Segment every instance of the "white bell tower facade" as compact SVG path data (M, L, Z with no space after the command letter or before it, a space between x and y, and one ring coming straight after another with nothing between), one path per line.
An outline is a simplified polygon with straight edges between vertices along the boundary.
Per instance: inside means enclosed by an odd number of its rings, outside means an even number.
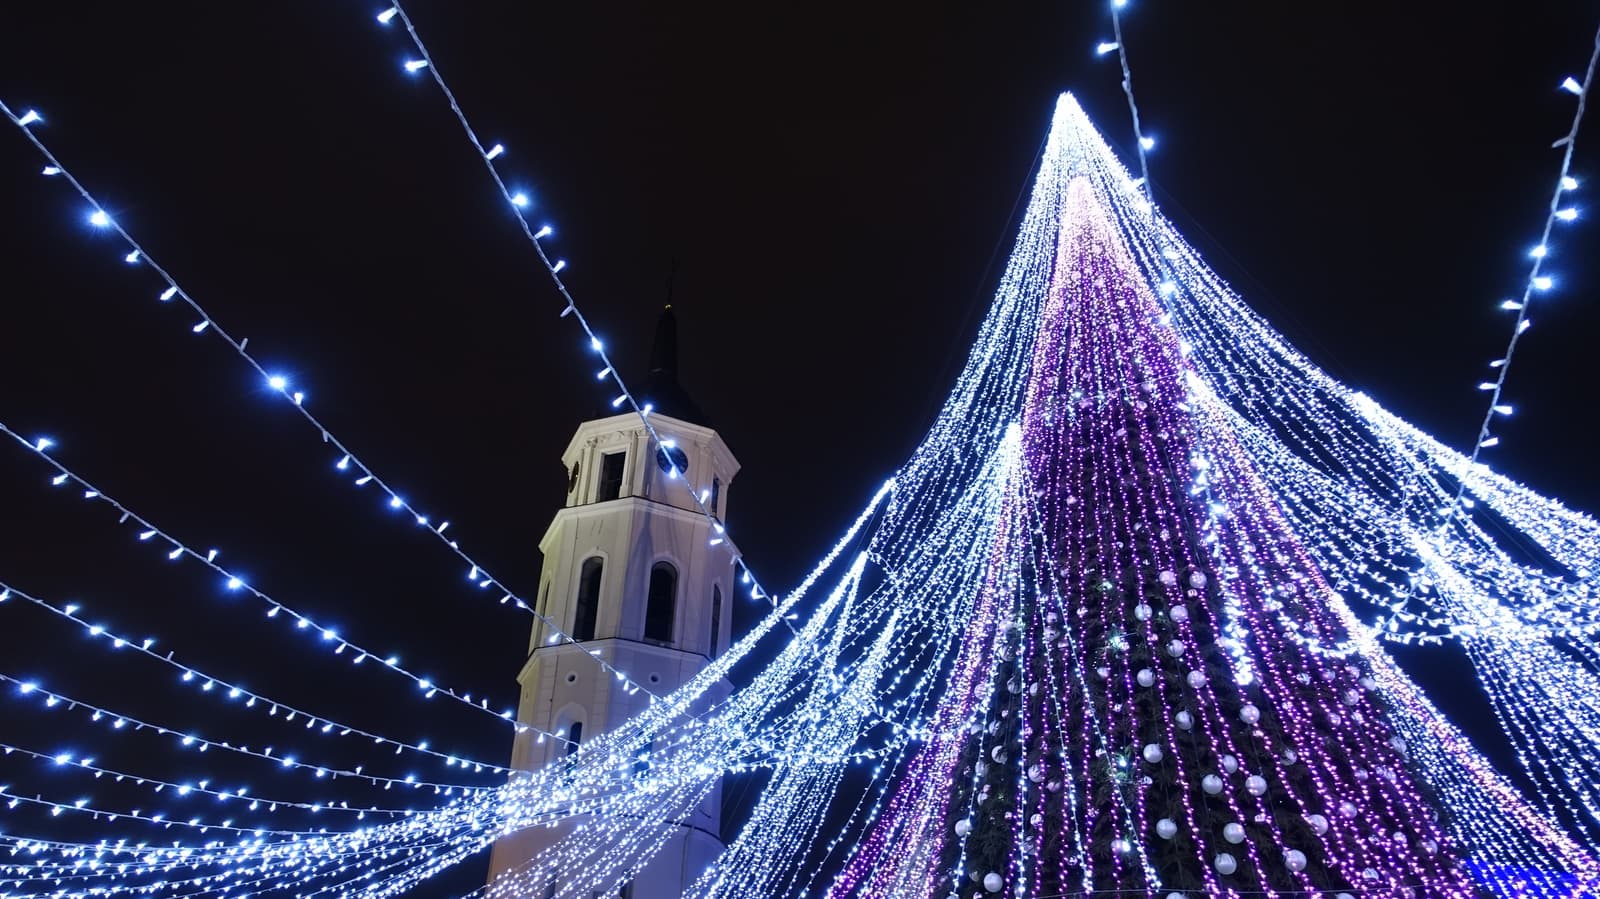
M552 640L549 627L535 623L520 681L518 721L543 731L564 733L572 743L562 743L526 730L516 738L510 767L533 771L558 762L578 745L646 710L653 694L667 694L694 677L729 644L737 549L716 533L693 499L698 492L719 520L724 516L728 487L740 466L717 432L692 420L704 420L676 383L675 323L669 306L658 328L646 393L656 407L648 418L664 443L656 447L637 414L616 415L582 423L561 457L568 474L567 497L538 544L544 559L536 608L576 641ZM678 831L618 895L618 899L679 899L724 848L721 838L721 792L717 787L691 815L679 821ZM541 849L565 837L581 818L551 827L533 827L501 839L492 849L489 882L509 878L493 895L535 899L562 895L562 876L533 884L523 865ZM596 655L646 689L635 691L596 663Z

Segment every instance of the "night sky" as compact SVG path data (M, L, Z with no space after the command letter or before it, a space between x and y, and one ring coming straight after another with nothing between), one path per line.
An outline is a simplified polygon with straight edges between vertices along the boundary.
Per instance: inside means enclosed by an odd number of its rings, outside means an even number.
M617 4L418 1L407 8L479 132L509 149L499 168L553 227L575 297L637 380L672 270L685 384L745 466L728 493L732 535L771 587L793 586L915 444L951 383L1001 270L1057 93L1070 89L1126 160L1132 134L1115 62L1092 53L1112 28L1103 4ZM0 29L0 100L45 114L37 133L203 306L300 390L332 431L508 584L531 597L541 566L536 544L565 490L559 455L577 424L608 401L587 348L431 80L404 73L405 34L374 22L379 2L10 4ZM1124 23L1161 206L1227 281L1315 361L1454 446L1468 445L1484 410L1476 385L1510 333L1497 301L1518 291L1549 198L1574 100L1555 86L1587 62L1600 3L1280 4L1133 0ZM529 619L472 589L455 557L332 468L338 456L235 355L174 304L159 304L154 273L123 264L120 241L87 225L85 206L8 124L0 133L0 423L57 441L62 461L179 538L211 548L259 588L444 683L511 705ZM170 563L107 510L48 487L49 469L11 443L0 445L0 579L59 602L75 601L128 636L152 636L189 663L341 719L492 761L508 757L509 734L375 669L353 670L190 563ZM1593 476L1594 344L1600 333L1600 206L1585 189L1577 201L1596 210L1552 242L1556 287L1533 313L1506 395L1519 408L1490 459L1495 467L1583 510L1600 511L1600 481ZM0 607L0 671L222 739L260 723L27 607ZM162 776L214 769L227 760L164 755L171 742L92 729L3 692L0 739ZM0 775L69 801L87 783L81 775L11 764ZM269 769L248 775L258 792L297 795L311 786ZM1580 134L1576 175L1600 180L1600 134ZM1467 709L1477 687L1461 679L1446 704ZM470 889L484 867L473 863L449 884Z

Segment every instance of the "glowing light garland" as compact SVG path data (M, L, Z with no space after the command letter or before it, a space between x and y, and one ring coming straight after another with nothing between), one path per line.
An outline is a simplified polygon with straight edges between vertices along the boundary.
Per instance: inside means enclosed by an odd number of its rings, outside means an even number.
M495 577L452 538L444 535L451 523L447 518L434 523L434 519L418 510L373 471L305 405L306 393L282 374L272 372L247 351L248 338L238 339L227 332L134 237L109 215L75 176L60 162L29 127L41 121L37 114L18 116L2 102L0 110L48 162L42 174L63 179L90 205L89 224L112 230L130 247L125 259L153 270L165 286L157 298L163 303L179 298L201 318L191 329L195 334L212 334L222 340L259 375L270 389L288 401L339 455L334 467L353 476L356 486L373 485L384 496L386 508L406 513L416 524L430 532L469 567L468 578L479 590L500 594L499 603L512 604L538 619L555 641L577 643L558 626ZM595 655L597 665L635 689L656 695L601 658ZM593 348L604 358L601 341L591 334ZM558 272L565 263L558 263L551 272ZM49 446L48 442L36 448L41 452ZM752 592L759 597L762 593L758 588ZM652 438L660 441L651 427ZM715 524L719 534L723 526Z

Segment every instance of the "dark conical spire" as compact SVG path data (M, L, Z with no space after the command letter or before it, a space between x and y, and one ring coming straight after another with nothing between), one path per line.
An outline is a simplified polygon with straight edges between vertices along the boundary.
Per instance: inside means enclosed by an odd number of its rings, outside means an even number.
M649 359L648 375L652 382L659 380L668 380L676 384L678 368L678 346L677 323L670 300L670 283L669 285L669 301L659 317Z
M651 349L643 393L643 401L650 403L656 412L691 423L709 427L709 422L678 381L678 340L677 321L672 304L672 283L669 277L668 288L668 300L659 317Z

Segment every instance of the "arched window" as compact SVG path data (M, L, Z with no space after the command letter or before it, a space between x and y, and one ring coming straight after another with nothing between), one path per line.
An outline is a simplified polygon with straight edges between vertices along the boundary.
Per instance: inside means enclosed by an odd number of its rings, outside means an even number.
M713 585L711 611L711 620L709 646L709 656L713 658L718 654L720 647L720 622L722 611L722 593L719 585Z
M582 741L583 729L583 723L579 721L570 725L568 737L569 741L566 746L566 755L570 756L576 753Z
M677 571L669 562L659 562L652 566L648 591L644 638L648 640L665 643L672 642L675 616Z
M585 641L594 639L603 571L603 560L599 557L590 557L583 562L580 574L573 627L571 635L575 641Z

